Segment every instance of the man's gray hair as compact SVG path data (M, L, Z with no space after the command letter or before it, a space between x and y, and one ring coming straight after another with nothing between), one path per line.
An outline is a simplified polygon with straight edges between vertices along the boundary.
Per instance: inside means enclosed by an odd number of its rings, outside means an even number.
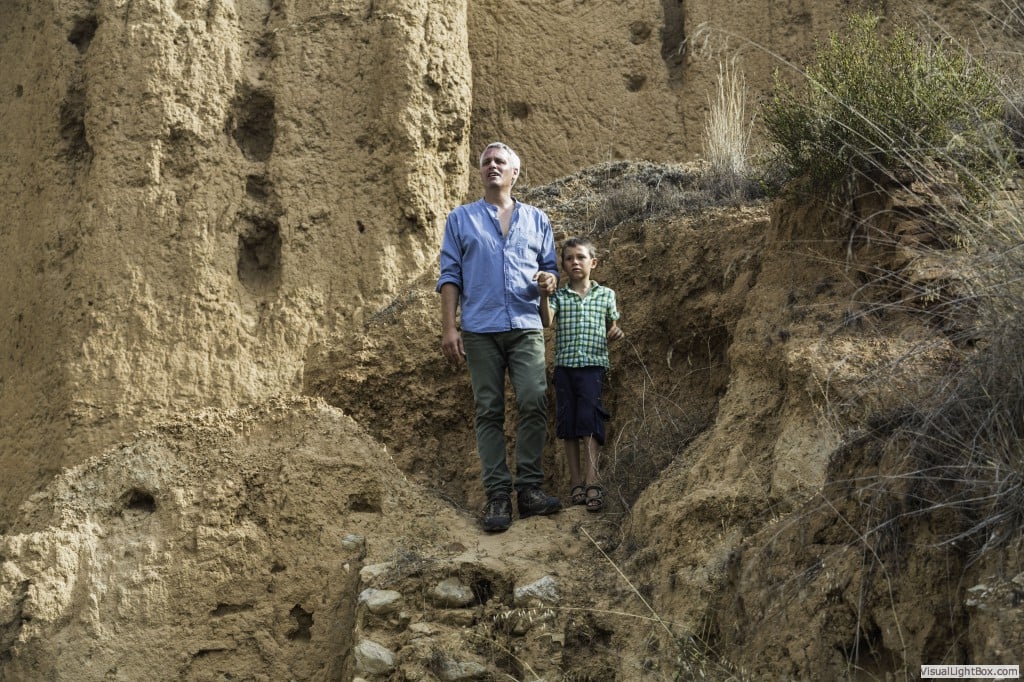
M497 148L502 149L507 153L510 166L514 169L519 170L521 165L521 162L519 157L509 146L502 142L492 142L486 146L481 155L477 166L482 166L484 157L488 149Z

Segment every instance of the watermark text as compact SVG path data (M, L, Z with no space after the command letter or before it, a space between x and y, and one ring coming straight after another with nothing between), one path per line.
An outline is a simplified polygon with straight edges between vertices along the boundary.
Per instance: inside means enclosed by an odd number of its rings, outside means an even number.
M1020 678L1019 665L993 665L972 664L968 665L921 665L921 679L927 679L1016 679Z

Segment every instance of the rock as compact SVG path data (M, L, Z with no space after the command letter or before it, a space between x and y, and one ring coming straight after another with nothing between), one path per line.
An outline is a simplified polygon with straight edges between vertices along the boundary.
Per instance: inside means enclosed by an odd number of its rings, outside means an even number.
M386 615L397 611L402 599L402 593L392 590L380 590L373 588L366 588L359 594L358 601L361 604L365 604L368 610L375 615Z
M559 600L556 580L550 576L545 576L532 583L514 589L514 605L518 607L525 607L556 604Z
M366 543L365 538L359 535L351 534L344 537L341 542L341 546L345 549L352 551L365 551Z
M412 623L408 628L411 634L418 637L427 637L435 635L438 631L438 628L433 624L425 622L418 622L416 623Z
M354 649L357 672L372 675L389 673L395 666L395 655L391 650L371 640L364 639L359 642Z
M475 601L475 596L470 588L462 583L458 578L448 578L435 586L431 592L431 596L434 602L440 606L452 608L466 607Z
M364 566L360 571L360 579L363 584L371 584L376 579L391 569L393 565L389 562L385 563L381 563Z

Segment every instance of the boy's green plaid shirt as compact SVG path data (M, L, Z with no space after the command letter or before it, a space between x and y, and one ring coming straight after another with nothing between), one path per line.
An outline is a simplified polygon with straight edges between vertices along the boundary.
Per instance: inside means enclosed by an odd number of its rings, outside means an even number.
M620 318L616 305L615 291L593 282L586 296L582 298L568 286L558 289L548 302L555 321L555 366L573 368L595 366L610 368L607 339L607 323Z

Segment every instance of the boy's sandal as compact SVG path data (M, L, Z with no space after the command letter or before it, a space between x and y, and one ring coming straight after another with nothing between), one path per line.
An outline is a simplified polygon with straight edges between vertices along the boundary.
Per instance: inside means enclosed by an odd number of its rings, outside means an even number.
M586 505L586 488L582 485L572 486L570 497L572 505Z
M604 508L605 489L600 485L590 485L585 487L586 501L586 507L588 512L597 512ZM591 496L591 491L595 492Z

